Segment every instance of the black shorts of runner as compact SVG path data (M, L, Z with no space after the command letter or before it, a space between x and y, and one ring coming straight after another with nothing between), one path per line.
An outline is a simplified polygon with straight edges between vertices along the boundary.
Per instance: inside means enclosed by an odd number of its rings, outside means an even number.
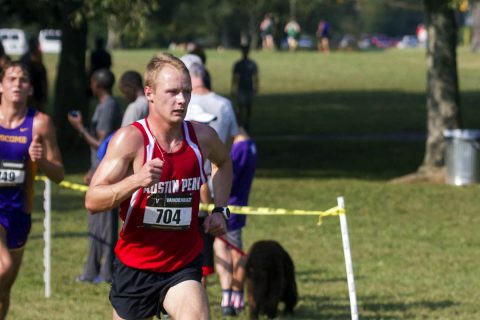
M202 272L201 273L202 263L201 256L198 256L194 261L178 271L166 273L158 273L131 268L125 265L115 257L114 264L113 279L109 297L112 305L119 316L124 319L138 319L151 318L156 315L159 319L162 313L166 313L163 307L163 303L168 290L175 285L188 280L193 280L201 282Z
M203 276L207 276L214 273L214 262L213 243L215 238L209 233L205 233L203 227L203 223L206 217L199 217L199 226L201 234L203 239L204 245L202 253L203 259L203 263L202 270Z

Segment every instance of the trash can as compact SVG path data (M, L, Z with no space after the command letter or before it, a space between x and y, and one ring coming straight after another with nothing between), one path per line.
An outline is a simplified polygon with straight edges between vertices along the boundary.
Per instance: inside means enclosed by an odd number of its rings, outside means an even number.
M459 186L478 183L480 180L480 172L479 168L480 160L479 154L480 148L480 144L476 141L480 139L480 130L456 129L454 130L444 130L444 136L446 139L446 152L445 156L447 173L446 174L446 183Z

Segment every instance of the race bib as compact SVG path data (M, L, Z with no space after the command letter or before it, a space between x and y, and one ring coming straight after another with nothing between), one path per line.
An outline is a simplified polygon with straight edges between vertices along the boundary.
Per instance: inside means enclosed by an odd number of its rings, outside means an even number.
M17 186L23 184L25 180L25 165L23 162L9 161L0 161L0 187L6 187Z
M151 194L147 199L143 222L144 227L165 229L172 230L185 230L189 228L191 224L192 217L193 193L182 193L180 194Z

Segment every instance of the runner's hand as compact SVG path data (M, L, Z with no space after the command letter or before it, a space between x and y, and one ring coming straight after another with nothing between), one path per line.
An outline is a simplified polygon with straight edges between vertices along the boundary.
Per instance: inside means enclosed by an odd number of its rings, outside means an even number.
M205 233L209 233L213 236L219 236L225 234L227 230L226 223L225 219L221 213L215 213L206 217L203 225Z
M157 158L155 158L145 163L141 169L136 175L136 179L137 177L140 187L149 187L153 185L159 181L163 170L163 166L164 162Z
M44 150L42 142L41 136L37 134L33 138L28 150L29 154L30 157L33 162L36 162L43 159L44 157Z

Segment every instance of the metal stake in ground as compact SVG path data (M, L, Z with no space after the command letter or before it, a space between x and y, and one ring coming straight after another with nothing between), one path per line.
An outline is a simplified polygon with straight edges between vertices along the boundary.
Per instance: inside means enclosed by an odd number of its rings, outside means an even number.
M48 298L51 296L51 182L49 179L45 179L44 202L45 217L44 218L44 240L45 244L44 251L44 267L45 297Z
M348 229L346 217L345 213L339 214L341 230L343 246L345 261L350 302L351 316L352 320L358 320L358 316L356 296L353 269L351 255L349 240ZM341 210L345 208L344 197L338 197L337 200L338 206Z

